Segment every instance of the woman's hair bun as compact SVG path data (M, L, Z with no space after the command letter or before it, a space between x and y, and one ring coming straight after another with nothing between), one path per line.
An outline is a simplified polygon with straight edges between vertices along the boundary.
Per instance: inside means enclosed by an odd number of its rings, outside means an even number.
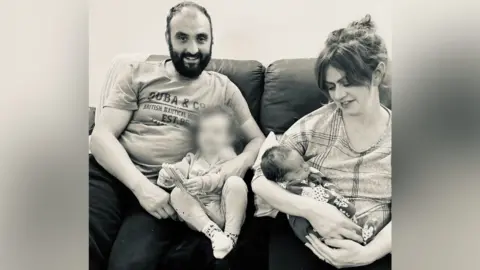
M348 28L355 28L361 30L375 30L375 25L371 19L371 17L368 13L366 16L359 20L353 22L348 25Z

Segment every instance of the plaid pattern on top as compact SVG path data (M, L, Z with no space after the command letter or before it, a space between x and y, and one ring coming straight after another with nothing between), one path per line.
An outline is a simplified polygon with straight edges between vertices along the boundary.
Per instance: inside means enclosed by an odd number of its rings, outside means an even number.
M331 103L305 116L295 123L282 137L280 144L295 150L300 153L311 166L317 169L338 187L340 193L354 204L357 210L356 214L359 225L363 225L367 217L376 217L382 222L381 227L385 226L391 219L391 117L387 129L379 141L364 152L357 152L351 147L344 128L341 110L337 108L335 104ZM391 111L387 109L390 115Z

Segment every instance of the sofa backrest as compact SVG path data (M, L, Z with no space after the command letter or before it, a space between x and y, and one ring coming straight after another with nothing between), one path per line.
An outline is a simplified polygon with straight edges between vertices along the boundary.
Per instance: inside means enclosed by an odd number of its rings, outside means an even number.
M217 72L227 76L241 91L248 104L253 117L258 123L260 115L261 98L263 94L264 87L264 81L265 67L260 62L253 60L241 60L219 59L212 59L206 69L207 70ZM152 55L148 57L147 61L162 61L168 57L164 55Z
M265 74L265 79L264 92L261 104L260 124L262 131L266 134L272 131L276 134L283 134L292 124L305 115L319 108L328 102L328 98L321 92L317 85L314 72L314 64L316 59L312 58L305 58L303 59L286 59L276 61L269 65Z

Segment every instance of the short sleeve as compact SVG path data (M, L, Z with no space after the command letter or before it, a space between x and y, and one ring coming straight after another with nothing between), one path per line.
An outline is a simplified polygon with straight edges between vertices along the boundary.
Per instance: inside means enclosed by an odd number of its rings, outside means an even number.
M228 79L226 87L226 96L225 105L231 108L234 112L238 121L239 125L242 125L248 120L252 117L247 103L241 92L237 86L232 82Z
M295 124L289 128L281 138L279 142L281 145L294 150L298 152L303 157L306 153L307 145L309 140L308 140L305 128L304 128L304 123L300 121Z
M117 77L112 89L110 89L107 96L103 107L109 107L126 110L138 110L138 90L133 83L134 66L135 65L131 64L122 70Z

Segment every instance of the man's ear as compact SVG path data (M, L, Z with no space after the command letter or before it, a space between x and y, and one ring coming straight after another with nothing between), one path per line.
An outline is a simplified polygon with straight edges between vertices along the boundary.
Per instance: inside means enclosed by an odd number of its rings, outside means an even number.
M372 75L372 82L374 86L379 86L381 83L385 74L386 68L386 66L384 62L380 62L377 66Z
M167 29L165 32L165 40L168 45L169 39L170 37L169 32Z

